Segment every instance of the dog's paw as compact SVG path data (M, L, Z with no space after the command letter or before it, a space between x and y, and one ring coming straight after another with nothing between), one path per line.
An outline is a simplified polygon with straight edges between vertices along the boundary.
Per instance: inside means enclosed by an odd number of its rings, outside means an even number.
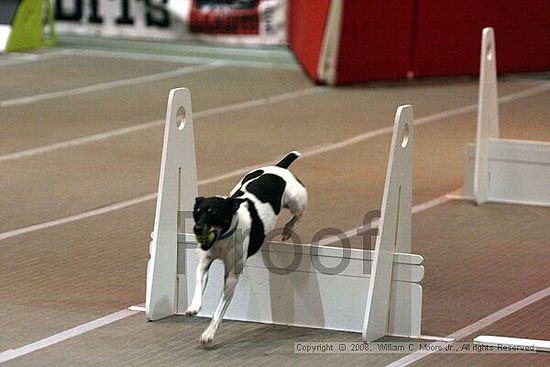
M203 333L200 338L199 340L200 344L205 345L213 343L215 331L210 330L210 328L207 328Z
M192 307L190 307L183 313L188 316L193 316L197 315L200 310L200 308Z

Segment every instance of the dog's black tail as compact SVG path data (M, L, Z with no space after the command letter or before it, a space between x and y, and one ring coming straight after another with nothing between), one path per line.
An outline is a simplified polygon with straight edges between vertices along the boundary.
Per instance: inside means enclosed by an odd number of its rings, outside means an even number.
M293 152L288 153L283 159L276 164L276 166L287 169L292 163L295 160L302 154L296 151L291 151Z

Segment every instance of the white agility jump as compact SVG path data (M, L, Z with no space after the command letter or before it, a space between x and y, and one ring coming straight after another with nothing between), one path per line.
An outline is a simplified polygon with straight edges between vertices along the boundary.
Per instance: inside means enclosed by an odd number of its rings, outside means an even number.
M372 341L387 335L421 337L422 288L419 283L424 277L423 257L411 253L411 226L413 111L412 106L402 106L397 109L382 205L379 232L374 251L321 247L314 244L294 244L266 243L259 252L248 260L232 301L225 315L226 319L361 332L365 341ZM180 88L171 90L168 103L155 221L147 270L146 315L149 320L157 320L171 315L184 313L192 297L195 281L195 270L200 250L193 235L184 229L192 229L191 215L197 191L197 182L191 98L188 89ZM203 299L203 306L198 316L212 317L223 286L223 263L214 262ZM183 122L177 119L177 111L185 111ZM185 212L189 214L189 223L186 224ZM283 271L289 264L293 271Z
M489 201L521 204L540 205L550 205L550 141L546 142L514 140L500 138L497 96L497 76L494 32L492 28L484 28L482 35L482 39L477 129L476 144L469 144L466 148L466 155L464 193L466 197L472 197L479 204Z
M465 197L471 197L479 204L489 201L519 204L550 206L550 142L513 140L500 138L497 96L497 75L494 30L488 27L483 29L480 68L480 77L476 144L466 146L466 166L464 190ZM474 338L474 343L482 345L508 347L543 352L550 352L550 341L486 335L482 335Z

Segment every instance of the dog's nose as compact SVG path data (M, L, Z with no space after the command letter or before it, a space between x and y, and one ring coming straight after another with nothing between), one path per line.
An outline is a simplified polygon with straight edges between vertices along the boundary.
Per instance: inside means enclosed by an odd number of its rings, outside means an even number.
M196 234L200 234L202 233L204 229L204 225L202 224L196 224L194 227L194 231Z

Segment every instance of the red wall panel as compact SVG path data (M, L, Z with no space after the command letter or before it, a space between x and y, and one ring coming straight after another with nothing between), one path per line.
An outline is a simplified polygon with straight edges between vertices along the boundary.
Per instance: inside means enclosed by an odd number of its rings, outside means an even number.
M343 11L336 79L336 84L348 84L384 79L405 78L410 70L417 77L475 75L479 74L479 63L482 28L489 26L495 28L498 73L541 71L550 70L550 0L397 0L343 0ZM330 0L289 0L289 43L297 58L311 78L318 82L317 67L329 8Z
M341 32L339 58L337 70L337 84L348 84L382 79L405 78L410 68L410 56L412 44L412 34L414 18L414 0L344 0L342 30Z
M298 60L313 80L318 82L317 67L329 8L330 0L289 0L289 26L288 30L290 46Z
M497 57L497 65L499 73L530 71L550 70L550 0L540 0L506 1L500 0L466 1L446 0L416 0L417 12L417 21L415 25L415 45L412 56L412 68L416 77L464 75L475 75L479 73L479 64L482 28L490 26L495 29Z

